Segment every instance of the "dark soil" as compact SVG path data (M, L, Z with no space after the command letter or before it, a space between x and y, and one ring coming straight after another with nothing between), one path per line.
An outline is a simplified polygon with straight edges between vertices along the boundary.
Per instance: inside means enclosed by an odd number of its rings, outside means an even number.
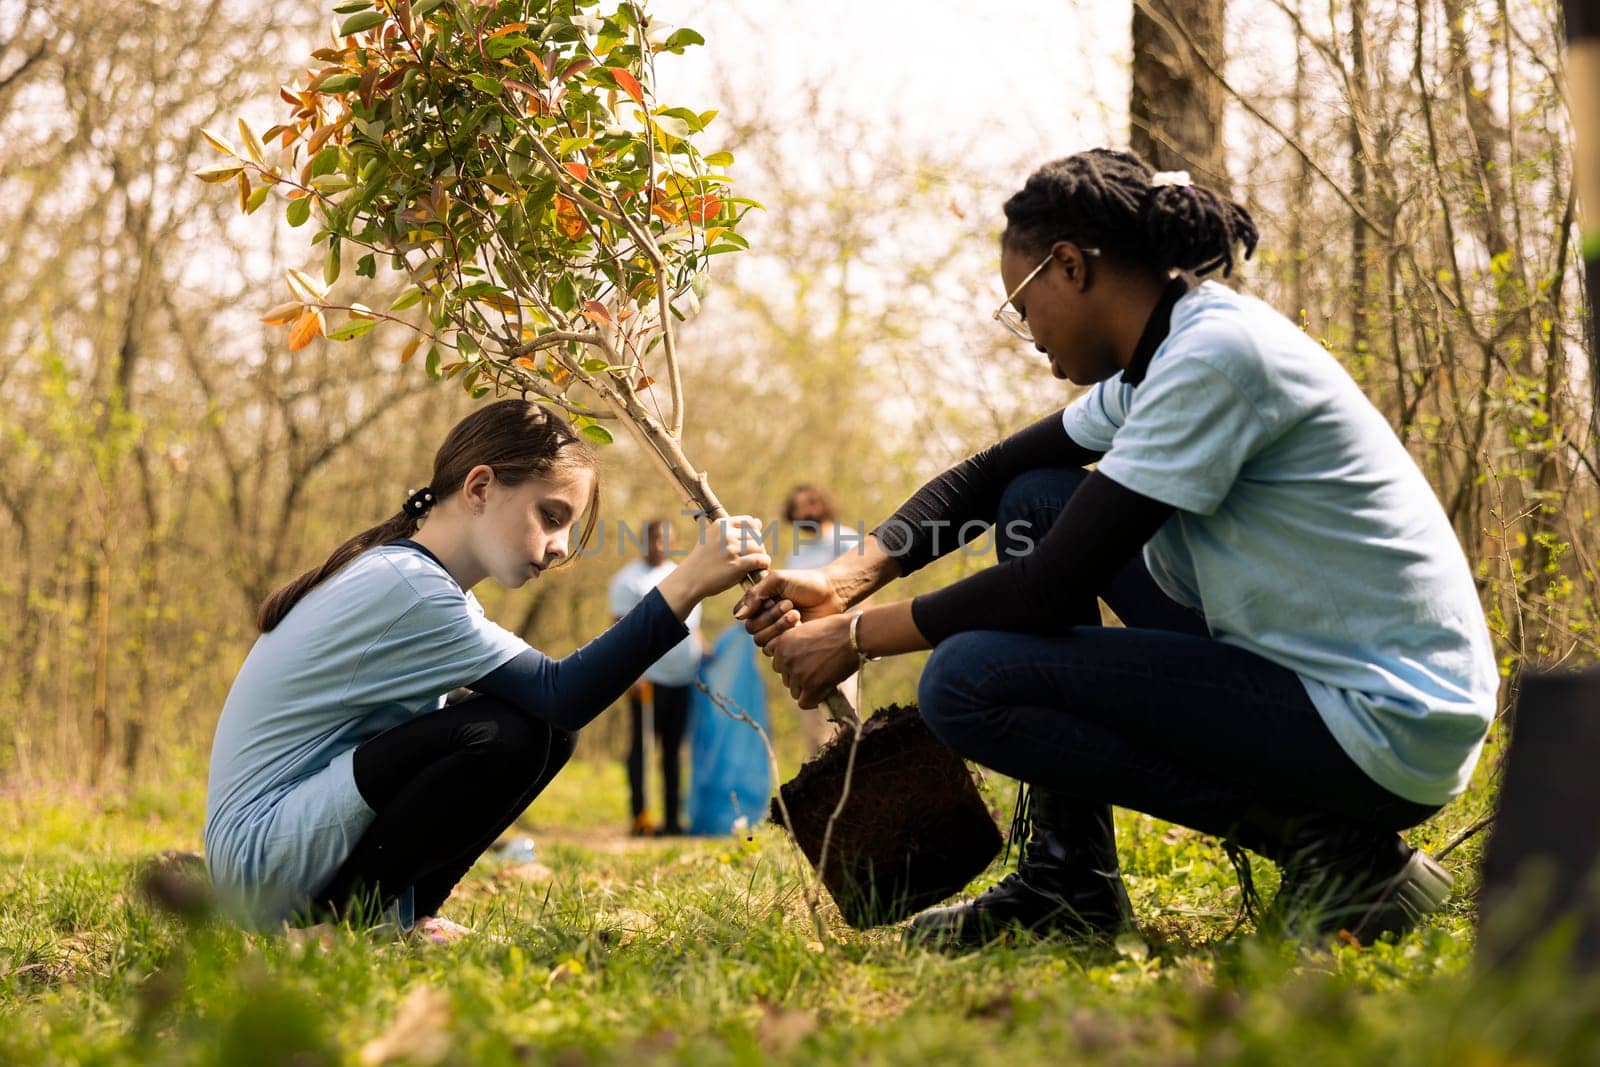
M963 760L931 734L914 705L879 708L862 727L850 797L836 822L822 879L849 924L858 929L895 922L954 895L992 862L1002 846L1002 837ZM792 820L795 839L814 868L818 866L828 822L841 794L851 747L850 733L842 733L780 788ZM772 804L772 821L784 825L776 800Z

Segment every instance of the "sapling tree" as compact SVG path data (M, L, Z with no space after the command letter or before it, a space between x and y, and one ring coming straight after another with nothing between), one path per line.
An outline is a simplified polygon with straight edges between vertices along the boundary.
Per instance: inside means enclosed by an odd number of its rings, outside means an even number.
M312 53L316 64L280 91L285 119L259 135L241 118L242 149L210 130L204 135L228 160L198 172L205 181L235 185L241 210L251 214L279 193L289 225L307 229L324 260L320 279L298 269L286 272L289 300L267 311L263 321L287 329L290 348L359 337L388 322L408 330L400 361L421 357L429 377L457 383L473 397L514 394L564 409L584 435L607 444L617 424L632 433L683 497L708 518L727 513L681 446L686 405L674 325L697 310L713 257L748 247L738 228L755 203L732 194L726 171L732 155L702 150L701 136L716 114L667 105L655 98L655 60L704 42L694 30L662 26L633 0L497 0L350 0L337 6L333 43ZM371 288L394 282L382 310L337 295L352 271ZM849 702L836 694L828 701L835 718L855 722Z

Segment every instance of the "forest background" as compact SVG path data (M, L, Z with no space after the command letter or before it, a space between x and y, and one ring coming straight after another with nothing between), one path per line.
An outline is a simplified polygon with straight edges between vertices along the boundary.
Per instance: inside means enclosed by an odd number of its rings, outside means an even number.
M728 507L773 518L792 483L823 482L841 496L846 523L877 521L932 473L1069 399L1038 356L994 325L1000 204L1040 162L1099 144L1128 145L1227 189L1256 215L1263 249L1232 282L1294 316L1346 366L1395 427L1438 493L1474 567L1512 701L1521 668L1593 657L1596 650L1596 456L1558 7L1542 0L1233 0L1139 0L1130 38L1127 4L1078 4L717 4L662 0L653 14L700 30L710 43L662 68L662 95L721 110L711 132L735 155L737 189L767 206L745 229L752 251L725 259L681 341L695 413L685 438ZM294 351L258 315L282 300L282 271L309 265L279 213L240 215L226 197L189 176L217 158L197 132L242 114L269 125L274 91L328 32L329 13L319 0L108 0L92 5L0 0L0 467L0 779L9 791L71 783L91 788L202 776L211 731L263 597L354 532L394 512L408 489L426 480L433 448L474 401L402 360L400 331ZM603 586L617 567L616 526L680 508L629 441L605 449L603 512L611 537L591 559L522 590L479 589L488 614L554 655L568 651L608 623ZM913 656L868 672L865 704L909 697L920 662ZM579 756L618 756L624 732L611 715L586 734ZM906 593L945 582L986 560L957 554L915 578ZM775 684L772 721L782 751L798 753L798 722ZM709 605L708 632L728 622L729 596Z

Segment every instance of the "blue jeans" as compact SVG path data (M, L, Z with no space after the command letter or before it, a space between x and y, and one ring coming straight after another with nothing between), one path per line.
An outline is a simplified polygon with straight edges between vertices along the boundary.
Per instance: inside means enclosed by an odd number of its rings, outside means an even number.
M1137 556L1100 594L1127 628L1101 627L1097 602L1061 605L1061 626L1039 634L970 630L947 639L935 648L918 687L920 711L936 736L965 757L1062 798L1125 807L1236 842L1277 860L1285 826L1314 824L1387 835L1420 822L1438 809L1396 797L1364 774L1329 733L1295 673L1258 655L1212 639L1201 615L1165 596ZM1017 477L1003 496L995 529L998 552L1006 559L1029 546L1011 534L1026 531L1036 544L1087 474L1079 469L1040 469Z

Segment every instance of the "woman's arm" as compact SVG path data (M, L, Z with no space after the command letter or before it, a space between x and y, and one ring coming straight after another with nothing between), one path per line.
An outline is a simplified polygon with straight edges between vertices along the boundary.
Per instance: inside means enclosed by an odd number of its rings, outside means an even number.
M874 657L930 648L957 632L979 629L1031 632L1059 624L1068 606L1096 596L1175 511L1171 506L1137 493L1096 472L1085 478L1034 552L993 566L934 592L905 601L864 610L856 628L860 653ZM783 627L767 648L790 691L804 708L816 705L837 683L858 668L858 658L848 641L849 616L839 616Z
M862 545L821 568L808 571L773 571L743 596L734 612L763 648L794 625L841 613L896 578L915 570L979 535L994 522L1005 487L1019 474L1037 468L1080 466L1096 461L1102 454L1079 445L1066 433L1059 410L960 463L928 482L867 536Z
M923 486L872 532L887 554L896 559L900 575L909 574L983 534L995 521L1002 495L1012 480L1028 470L1057 467L1081 467L1099 460L1101 454L1079 445L1066 433L1060 409L947 470Z

